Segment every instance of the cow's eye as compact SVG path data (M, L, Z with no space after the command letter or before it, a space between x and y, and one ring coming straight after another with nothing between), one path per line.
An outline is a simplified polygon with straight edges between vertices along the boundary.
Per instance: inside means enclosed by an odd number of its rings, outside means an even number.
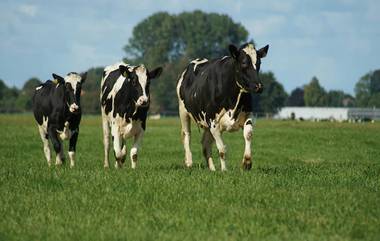
M247 61L243 61L241 65L243 69L244 68L248 68L249 67L249 63Z

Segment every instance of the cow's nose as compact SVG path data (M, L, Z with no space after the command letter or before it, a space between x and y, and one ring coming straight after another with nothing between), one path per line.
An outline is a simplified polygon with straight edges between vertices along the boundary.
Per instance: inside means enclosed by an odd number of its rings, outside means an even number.
M258 93L262 93L264 87L262 83L257 83L255 87L255 92Z
M146 106L148 103L148 98L146 97L140 97L137 102L137 105L140 106Z
M75 112L79 110L79 106L78 105L74 103L75 104L71 104L70 107L70 112Z

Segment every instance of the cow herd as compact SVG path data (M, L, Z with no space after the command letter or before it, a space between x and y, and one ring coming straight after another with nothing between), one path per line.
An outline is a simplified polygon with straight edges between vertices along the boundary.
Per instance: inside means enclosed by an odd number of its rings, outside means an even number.
M203 153L209 169L215 172L215 166L212 159L212 144L215 142L219 155L221 170L226 171L225 157L226 149L221 136L224 131L235 131L242 128L245 146L242 164L243 169L251 169L252 165L251 148L251 141L253 132L252 109L252 94L262 92L263 86L259 79L259 74L261 59L266 56L269 46L256 50L253 44L247 43L238 48L233 45L229 46L230 55L211 60L200 58L193 60L180 75L176 88L179 105L179 114L182 128L181 132L185 153L185 166L192 167L192 154L190 149L191 127L191 119L203 130L203 135L201 140ZM143 65L134 66L122 62L105 67L100 86L100 101L103 133L104 153L104 167L109 168L109 148L112 140L116 168L121 168L126 159L127 153L125 142L126 138L133 138L133 143L129 152L132 169L136 168L139 147L144 134L150 101L149 87L151 81L159 77L162 72L161 66L150 71ZM63 149L62 140L69 139L69 150L70 168L75 165L75 152L81 118L81 109L80 100L81 88L86 79L86 73L82 74L72 72L63 77L53 73L53 80L49 80L36 87L33 99L33 110L43 144L44 153L49 167L51 163L50 139L56 155L55 165L61 165L65 158Z

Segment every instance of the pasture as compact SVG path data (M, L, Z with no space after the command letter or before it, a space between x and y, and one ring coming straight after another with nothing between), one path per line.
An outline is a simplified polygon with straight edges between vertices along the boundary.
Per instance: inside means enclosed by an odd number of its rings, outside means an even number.
M247 172L240 169L244 145L241 131L223 136L227 146L227 173L221 173L215 147L213 156L218 172L212 173L207 170L201 153L200 134L196 126L192 127L192 145L194 165L191 170L185 169L183 163L184 154L180 140L180 129L179 120L175 118L148 121L147 129L139 155L137 170L131 170L129 160L121 171L113 169L114 159L111 152L112 167L108 170L103 170L103 150L100 116L85 116L82 121L77 150L77 160L75 169L70 169L67 160L65 166L48 168L43 155L42 145L37 128L31 115L0 115L0 240L361 240L380 240L380 124L323 123L257 120L253 141L253 169Z

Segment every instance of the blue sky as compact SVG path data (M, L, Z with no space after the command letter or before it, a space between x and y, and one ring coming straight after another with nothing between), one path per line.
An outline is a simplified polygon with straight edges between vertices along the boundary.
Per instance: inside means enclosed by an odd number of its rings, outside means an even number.
M270 43L269 53L262 65L263 71L272 70L288 92L297 87L308 83L313 76L317 76L327 90L340 89L353 94L355 84L361 76L370 71L380 68L380 0L329 0L312 1L306 0L275 1L271 0L237 0L214 1L198 0L188 1L174 0L104 1L97 0L89 1L62 1L52 0L48 1L0 0L0 76L8 85L21 87L25 81L31 77L37 77L43 80L50 78L52 72L63 74L72 71L80 72L92 67L110 65L126 56L122 49L131 35L133 27L141 20L158 11L166 11L170 13L176 13L198 9L208 12L226 13L246 28L259 47Z

